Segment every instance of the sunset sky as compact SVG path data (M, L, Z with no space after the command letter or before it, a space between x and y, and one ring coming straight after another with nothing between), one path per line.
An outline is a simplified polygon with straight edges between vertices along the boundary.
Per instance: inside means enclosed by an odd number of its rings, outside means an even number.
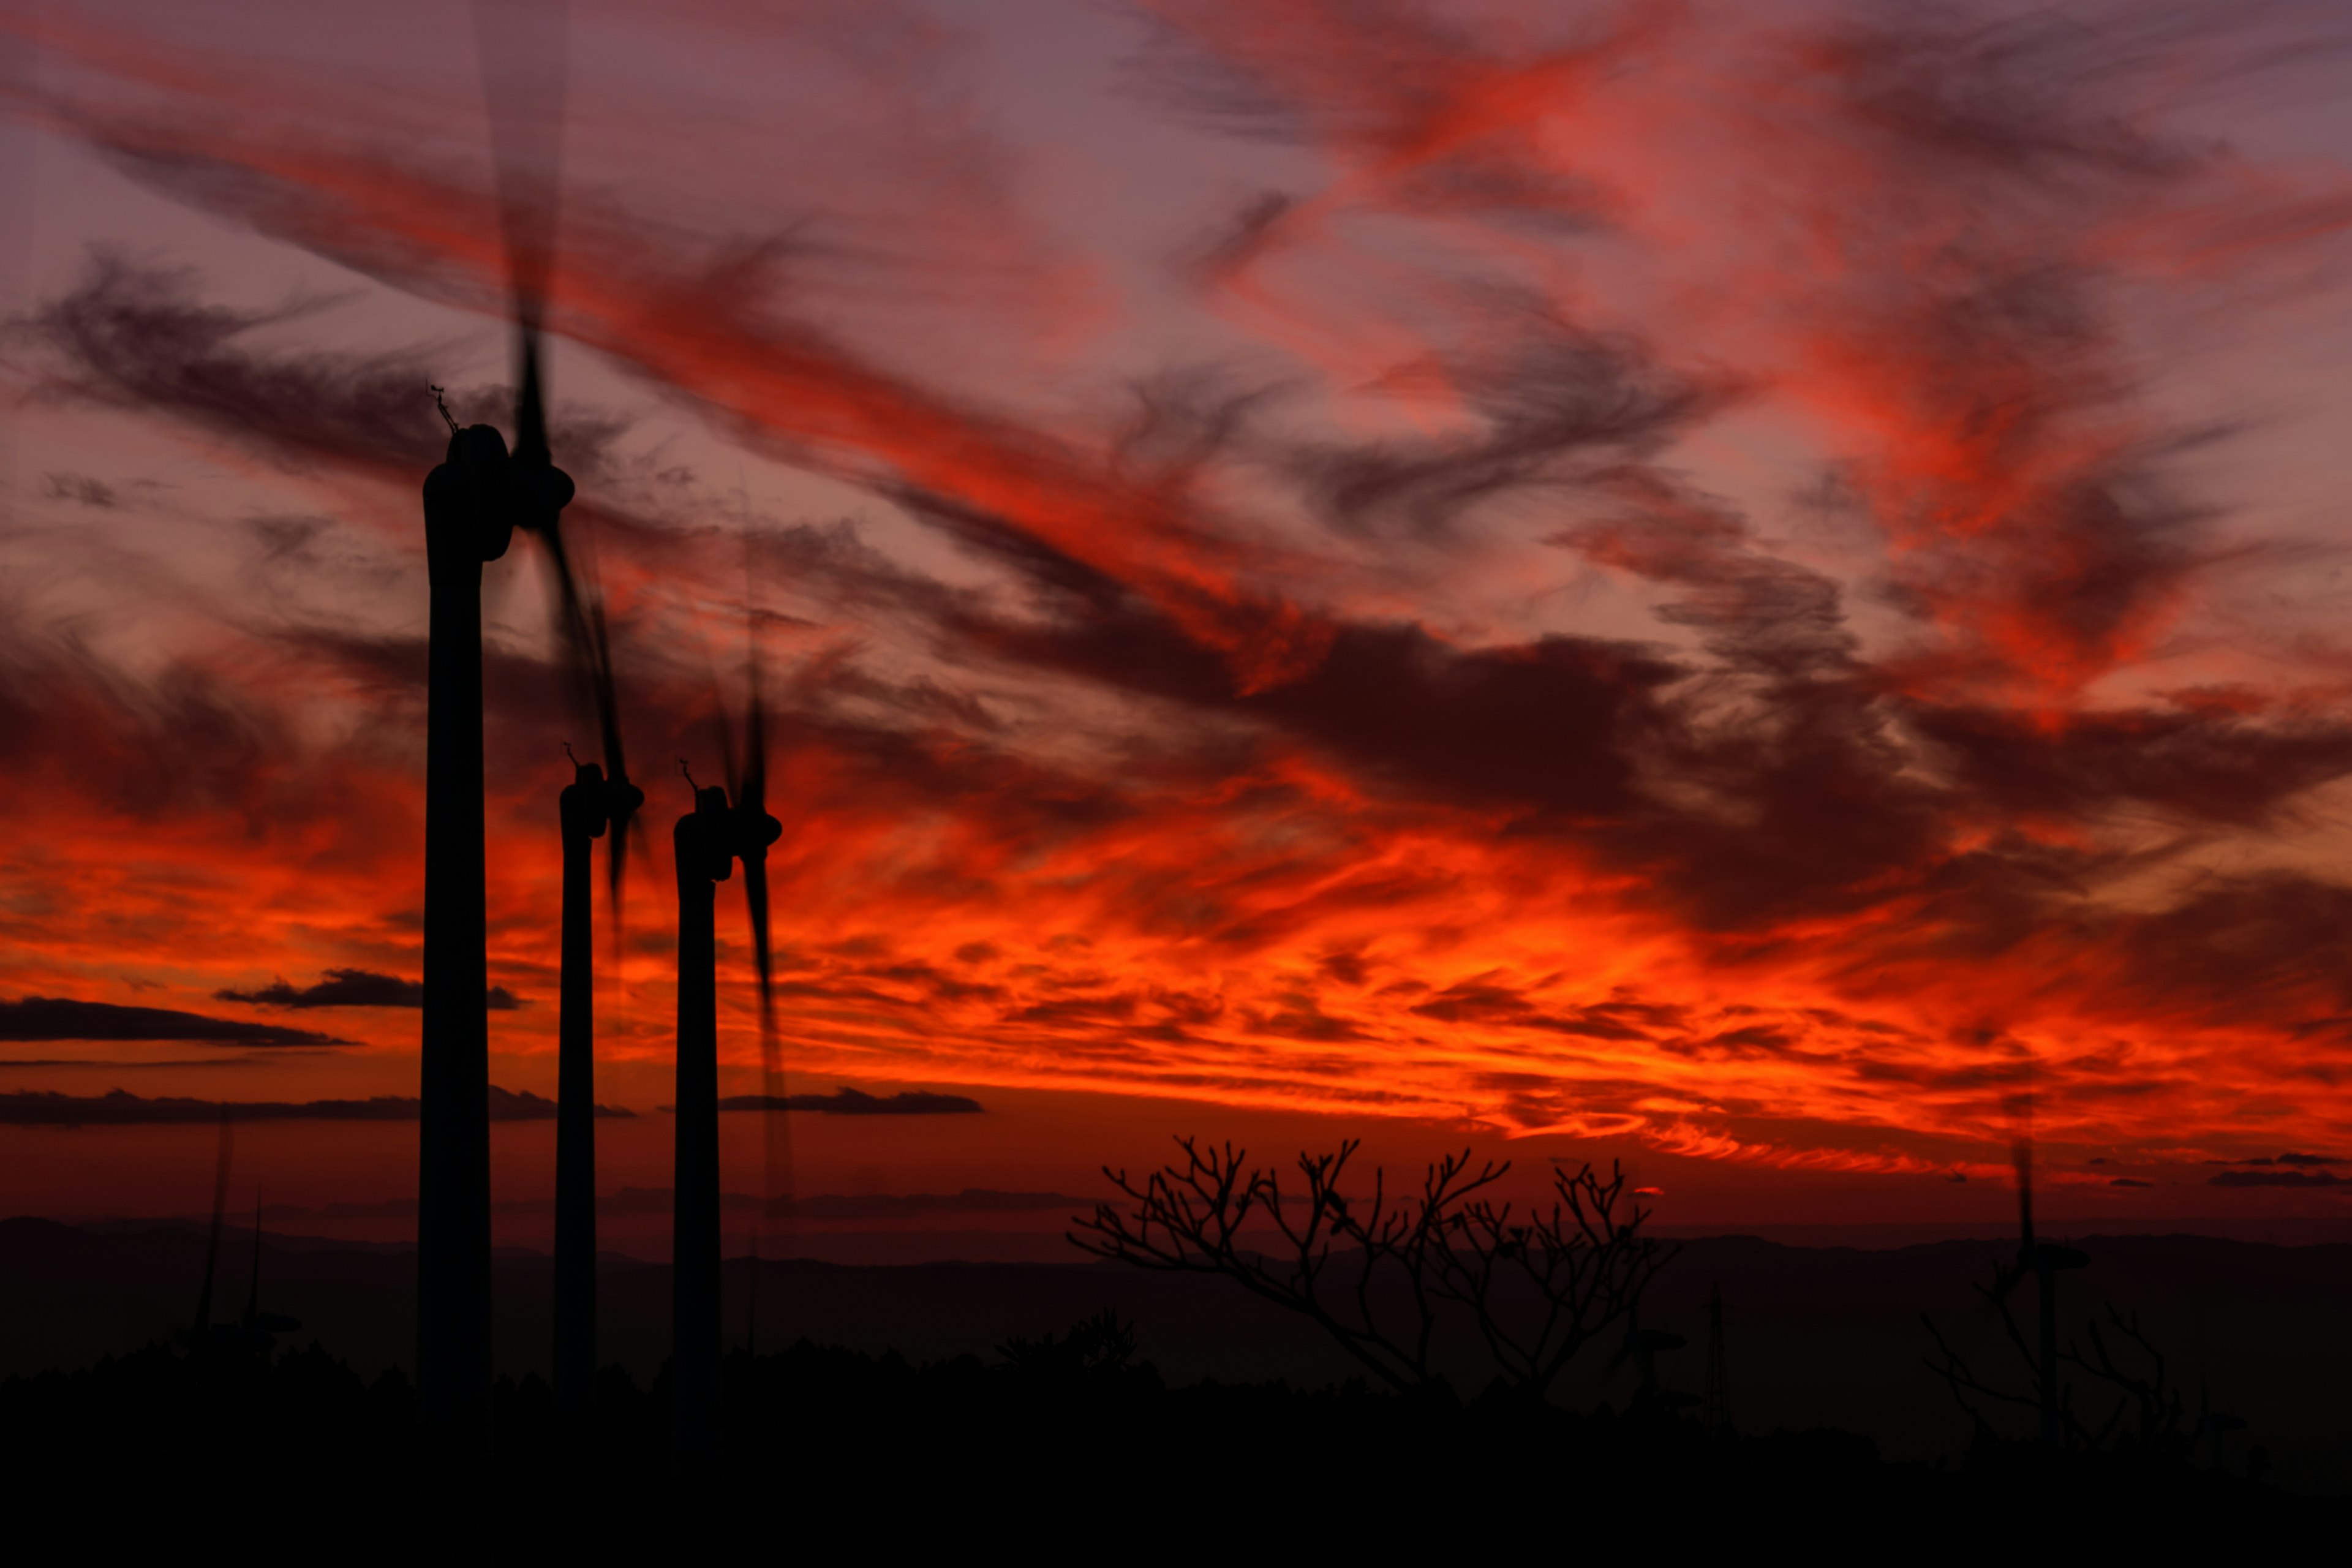
M598 1006L604 1189L667 1184L677 758L712 783L754 658L770 698L779 1008L792 1090L963 1095L979 1114L791 1115L802 1193L1098 1192L1097 1164L1149 1162L1170 1132L1232 1136L1273 1157L1360 1133L1392 1163L1464 1142L1518 1162L1623 1157L1678 1224L1997 1217L2023 1108L2060 1205L2083 1218L2344 1212L2324 1163L2217 1164L2352 1152L2352 17L2311 5L1373 4L1371 0L579 3L571 6L551 326L555 458L580 483L569 517L614 610L625 743L649 804ZM464 416L510 422L506 277L472 5L0 4L0 1092L299 1103L416 1093L425 623L420 485L446 439L429 385ZM486 581L493 1083L554 1094L559 791L596 731L561 662L541 552L520 538ZM213 1130L0 1125L0 1212L189 1213L208 1196ZM241 1131L244 1169L287 1204L386 1203L413 1194L415 1124L317 1116ZM722 1092L757 1091L756 1005L740 895L720 899ZM499 1198L552 1192L551 1125L499 1129ZM757 1117L728 1118L729 1185L757 1184Z

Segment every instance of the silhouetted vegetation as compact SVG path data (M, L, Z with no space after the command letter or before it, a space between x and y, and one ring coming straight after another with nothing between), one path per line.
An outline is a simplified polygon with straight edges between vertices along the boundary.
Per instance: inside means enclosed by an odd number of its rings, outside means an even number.
M2087 1352L2082 1340L2069 1340L2054 1359L2054 1395L2049 1403L2057 1448L2184 1464L2204 1451L2220 1468L2222 1436L2244 1426L2238 1418L2200 1406L2192 1422L2184 1392L2170 1377L2168 1359L2137 1317L2108 1303L2104 1305L2105 1324L2096 1316L2086 1321ZM1991 1412L2042 1409L2039 1359L2011 1312L2005 1294L1984 1291L2003 1327L2002 1336L2033 1386L2020 1389L1995 1373L1980 1373L1929 1320L1923 1319L1937 1349L1927 1364L1944 1379L1954 1398L1974 1425L1979 1444L2000 1444L2004 1436ZM2247 1469L2257 1478L2266 1467L2264 1450L2257 1445L2250 1453Z
M1345 1141L1336 1153L1298 1156L1301 1189L1285 1193L1279 1169L1246 1167L1246 1152L1178 1138L1184 1158L1134 1182L1124 1170L1103 1173L1134 1205L1131 1212L1103 1203L1070 1238L1087 1253L1145 1268L1215 1273L1318 1323L1375 1377L1401 1393L1426 1386L1435 1378L1433 1350L1441 1314L1449 1303L1468 1315L1505 1388L1540 1400L1576 1352L1611 1325L1628 1317L1673 1249L1638 1233L1646 1211L1627 1203L1622 1168L1604 1180L1589 1165L1554 1171L1554 1205L1515 1218L1514 1205L1484 1196L1510 1169L1507 1162L1471 1169L1467 1151L1427 1166L1419 1192L1391 1198L1377 1168L1369 1197L1349 1198L1339 1188L1360 1141Z
M1999 1446L2005 1438L1990 1412L2035 1412L2040 1443L2045 1448L2169 1463L2188 1461L2202 1442L2219 1470L2225 1433L2243 1427L2239 1418L2210 1410L2200 1395L2199 1417L2190 1425L2184 1393L2170 1378L2168 1361L2135 1313L2126 1314L2110 1302L2084 1324L2089 1350L2080 1337L2059 1342L2056 1282L2062 1273L2088 1268L2091 1258L2079 1249L2036 1239L2031 1142L2021 1137L2013 1146L2020 1218L2020 1247L2013 1262L1996 1266L1991 1285L1974 1287L1985 1311L1997 1317L2022 1385L2010 1384L2002 1373L1980 1373L1927 1314L1921 1320L1936 1347L1927 1363L1973 1424L1977 1444ZM2031 1339L2012 1309L2014 1291L2029 1278L2037 1281L2038 1333ZM2267 1460L2259 1446L2250 1455L2249 1472L2259 1477Z
M2228 1519L2333 1507L2191 1467L2179 1453L2070 1455L1982 1439L1961 1468L1883 1464L1870 1440L1839 1431L1733 1436L1658 1410L1571 1412L1496 1387L1465 1403L1440 1379L1397 1394L1358 1382L1314 1392L1282 1384L1169 1385L1137 1352L1134 1328L1107 1311L1059 1333L1006 1342L993 1363L971 1355L925 1365L801 1342L780 1353L727 1358L720 1458L682 1477L669 1465L671 1389L604 1369L591 1414L567 1418L538 1376L497 1384L488 1447L456 1455L420 1434L415 1392L396 1371L368 1383L316 1345L275 1354L152 1347L88 1368L0 1383L0 1458L21 1497L87 1524L94 1542L184 1546L194 1534L247 1549L299 1544L341 1561L478 1554L533 1560L556 1550L670 1552L701 1544L782 1553L792 1541L837 1543L828 1553L1002 1540L1051 1552L1129 1538L1147 1525L1170 1551L1297 1543L1386 1547L1453 1540L1494 1509L1566 1507L1599 1535L1722 1533L1808 1518L1832 1524L1900 1509L1991 1532L2021 1510L2063 1504L2129 1520Z

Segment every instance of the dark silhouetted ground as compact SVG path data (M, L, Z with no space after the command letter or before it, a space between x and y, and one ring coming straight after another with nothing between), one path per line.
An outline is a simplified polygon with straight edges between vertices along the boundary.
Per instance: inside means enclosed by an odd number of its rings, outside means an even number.
M2009 1250L1998 1243L1951 1242L1883 1251L1788 1247L1746 1237L1693 1240L1652 1292L1643 1324L1688 1335L1691 1347L1664 1360L1668 1384L1696 1394L1704 1375L1705 1297L1718 1281L1725 1295L1732 1417L1741 1432L1844 1430L1895 1461L1960 1465L1969 1450L1970 1426L1921 1359L1928 1345L1917 1316L1926 1310L1990 1371L1999 1365L1992 1325L1969 1291ZM1244 1434L1270 1415L1235 1385L1334 1386L1354 1370L1309 1325L1259 1303L1223 1279L1145 1274L1111 1265L935 1264L862 1268L798 1260L761 1265L759 1345L774 1350L804 1339L853 1357L895 1351L915 1366L975 1357L963 1373L871 1372L879 1378L980 1378L999 1344L1113 1309L1135 1325L1139 1352L1184 1399L1223 1404ZM2248 1421L2227 1453L2233 1469L2261 1443L2279 1485L2300 1493L2344 1493L2352 1464L2352 1346L2339 1331L2343 1302L2352 1300L2352 1247L2273 1247L2189 1237L2085 1238L2095 1260L2068 1300L2069 1321L2104 1296L2139 1310L2194 1402L2201 1382L2216 1405ZM100 1234L44 1221L0 1221L0 1374L84 1367L184 1329L203 1273L204 1237L174 1227ZM271 1237L263 1243L262 1306L295 1317L365 1385L407 1363L413 1339L414 1254ZM600 1281L604 1358L641 1388L656 1377L667 1344L667 1271L609 1258ZM546 1365L551 1265L543 1257L503 1257L497 1270L497 1339L502 1373L519 1381ZM1555 1391L1571 1410L1628 1404L1632 1373L1608 1371L1614 1345L1595 1345ZM725 1323L731 1346L743 1342L750 1266L729 1262ZM223 1246L229 1306L241 1307L250 1241ZM1464 1346L1454 1385L1473 1395L1483 1383ZM810 1394L783 1400L772 1419L798 1424ZM1083 1453L1069 1459L1086 1476L1101 1459ZM1236 1462L1204 1451L1200 1465Z
M1867 1438L1831 1430L1717 1438L1660 1415L1575 1414L1515 1401L1206 1383L1171 1389L1150 1363L1055 1345L991 1365L971 1355L926 1365L806 1343L726 1363L726 1454L712 1468L678 1476L667 1460L667 1389L608 1369L592 1418L562 1422L541 1380L500 1381L490 1441L453 1455L417 1436L413 1391L396 1371L370 1382L316 1347L274 1357L150 1349L81 1370L0 1383L0 1460L19 1500L15 1519L62 1521L84 1555L116 1559L132 1550L341 1561L688 1561L723 1552L841 1561L931 1551L1254 1560L1279 1552L1646 1552L1696 1540L1819 1544L1855 1537L1926 1552L2059 1527L2108 1543L2191 1530L2238 1540L2334 1527L2344 1508L2183 1465L2054 1459L2026 1447L1982 1447L1951 1468L1884 1463Z

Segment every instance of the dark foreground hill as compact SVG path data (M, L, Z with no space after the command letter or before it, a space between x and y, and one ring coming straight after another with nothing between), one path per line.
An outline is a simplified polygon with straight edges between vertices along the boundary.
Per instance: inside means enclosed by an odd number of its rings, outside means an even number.
M1704 1380L1706 1295L1722 1289L1731 1414L1743 1432L1839 1430L1863 1435L1893 1461L1961 1463L1971 1431L1943 1384L1923 1366L1925 1310L1990 1372L2003 1368L1998 1324L1970 1291L2009 1250L1998 1243L1950 1242L1882 1251L1783 1247L1742 1237L1689 1241L1646 1302L1643 1323L1687 1336L1689 1347L1664 1359L1665 1380L1695 1394ZM894 1350L911 1363L997 1360L994 1346L1113 1309L1136 1326L1139 1352L1170 1384L1286 1383L1304 1389L1336 1385L1356 1370L1311 1328L1216 1279L1145 1274L1113 1265L939 1264L853 1268L793 1259L757 1268L757 1344L776 1350L802 1339L873 1355ZM2137 1310L2194 1405L2199 1394L2248 1423L2224 1454L2237 1470L2260 1443L2279 1485L2307 1494L2352 1491L2352 1341L2340 1329L2352 1291L2352 1246L2280 1247L2191 1237L2084 1237L2094 1265L2066 1280L2069 1331L2104 1299ZM204 1268L204 1237L179 1228L100 1234L44 1221L0 1221L0 1374L79 1367L173 1334L186 1324ZM404 1252L265 1237L261 1263L263 1308L304 1321L299 1343L316 1338L366 1382L406 1363L413 1339L414 1255ZM667 1339L667 1270L612 1258L600 1279L603 1352L643 1386L657 1375ZM518 1380L546 1366L550 1280L545 1258L503 1257L497 1267L497 1341L501 1370ZM1570 1409L1626 1408L1633 1377L1603 1344L1589 1350L1555 1392ZM727 1324L730 1342L742 1343L756 1292L750 1264L728 1264ZM249 1240L223 1246L220 1300L240 1310L253 1256ZM1457 1388L1475 1395L1485 1376L1465 1344L1448 1363Z

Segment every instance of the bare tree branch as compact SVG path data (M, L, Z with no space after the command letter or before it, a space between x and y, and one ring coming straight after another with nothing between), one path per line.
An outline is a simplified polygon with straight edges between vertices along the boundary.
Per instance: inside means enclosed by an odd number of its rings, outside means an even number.
M1337 1152L1298 1157L1299 1187L1286 1192L1279 1170L1248 1167L1245 1152L1177 1138L1184 1157L1138 1181L1124 1171L1103 1171L1132 1207L1103 1203L1068 1238L1089 1254L1148 1268L1224 1274L1264 1299L1312 1319L1375 1377L1401 1392L1433 1383L1432 1342L1442 1302L1466 1308L1506 1384L1540 1397L1580 1348L1628 1311L1673 1251L1637 1233L1647 1212L1625 1204L1622 1171L1602 1182L1589 1166L1555 1173L1556 1200L1549 1211L1515 1223L1510 1205L1478 1196L1502 1179L1509 1163L1472 1165L1468 1150L1428 1165L1418 1193L1392 1198L1376 1168L1369 1198L1349 1199L1339 1186L1360 1141L1345 1141ZM1243 1246L1240 1232L1254 1216L1281 1240L1273 1257Z
M2075 1385L2061 1386L2057 1406L2063 1442L2069 1448L2186 1455L2190 1442L2182 1430L2186 1406L2181 1393L2168 1384L2166 1358L2140 1327L2137 1315L2126 1316L2110 1302L2104 1307L2109 1327L2118 1338L2112 1343L2095 1318L2088 1323L2089 1354L2074 1340L2055 1358L2116 1391L2116 1404L2095 1431L2074 1410ZM1981 1436L1997 1435L1976 1401L2039 1411L2042 1402L2037 1391L2039 1361L2007 1300L2018 1277L1997 1268L1994 1286L1975 1289L1997 1311L2007 1339L2027 1377L2027 1392L2018 1393L1980 1377L1923 1313L1922 1321L1936 1344L1937 1355L1922 1360L1944 1380ZM2134 1354L2147 1365L2139 1371L2126 1363Z
M2137 1314L2125 1315L2110 1303L2105 1307L2109 1324L2120 1340L2113 1350L2095 1318L2087 1326L2093 1353L2085 1358L2078 1343L2071 1342L2060 1358L2117 1391L2116 1404L2102 1434L2102 1444L2120 1427L2128 1415L2136 1418L2126 1446L2144 1453L2186 1455L2190 1445L2182 1429L2187 1414L2182 1392L2168 1384L2167 1359L2140 1327ZM2146 1364L2146 1371L2134 1371L2116 1355L2126 1343L2136 1348L2137 1357Z
M1510 1384L1540 1397L1585 1342L1628 1313L1675 1250L1638 1234L1648 1212L1634 1204L1620 1217L1626 1177L1613 1162L1610 1179L1602 1181L1590 1165L1554 1171L1555 1199L1549 1212L1532 1212L1525 1224L1514 1223L1508 1203L1498 1209L1485 1199L1465 1204L1449 1218L1436 1283L1441 1293L1471 1308L1489 1352ZM1514 1280L1530 1288L1540 1306L1531 1319L1503 1298Z

